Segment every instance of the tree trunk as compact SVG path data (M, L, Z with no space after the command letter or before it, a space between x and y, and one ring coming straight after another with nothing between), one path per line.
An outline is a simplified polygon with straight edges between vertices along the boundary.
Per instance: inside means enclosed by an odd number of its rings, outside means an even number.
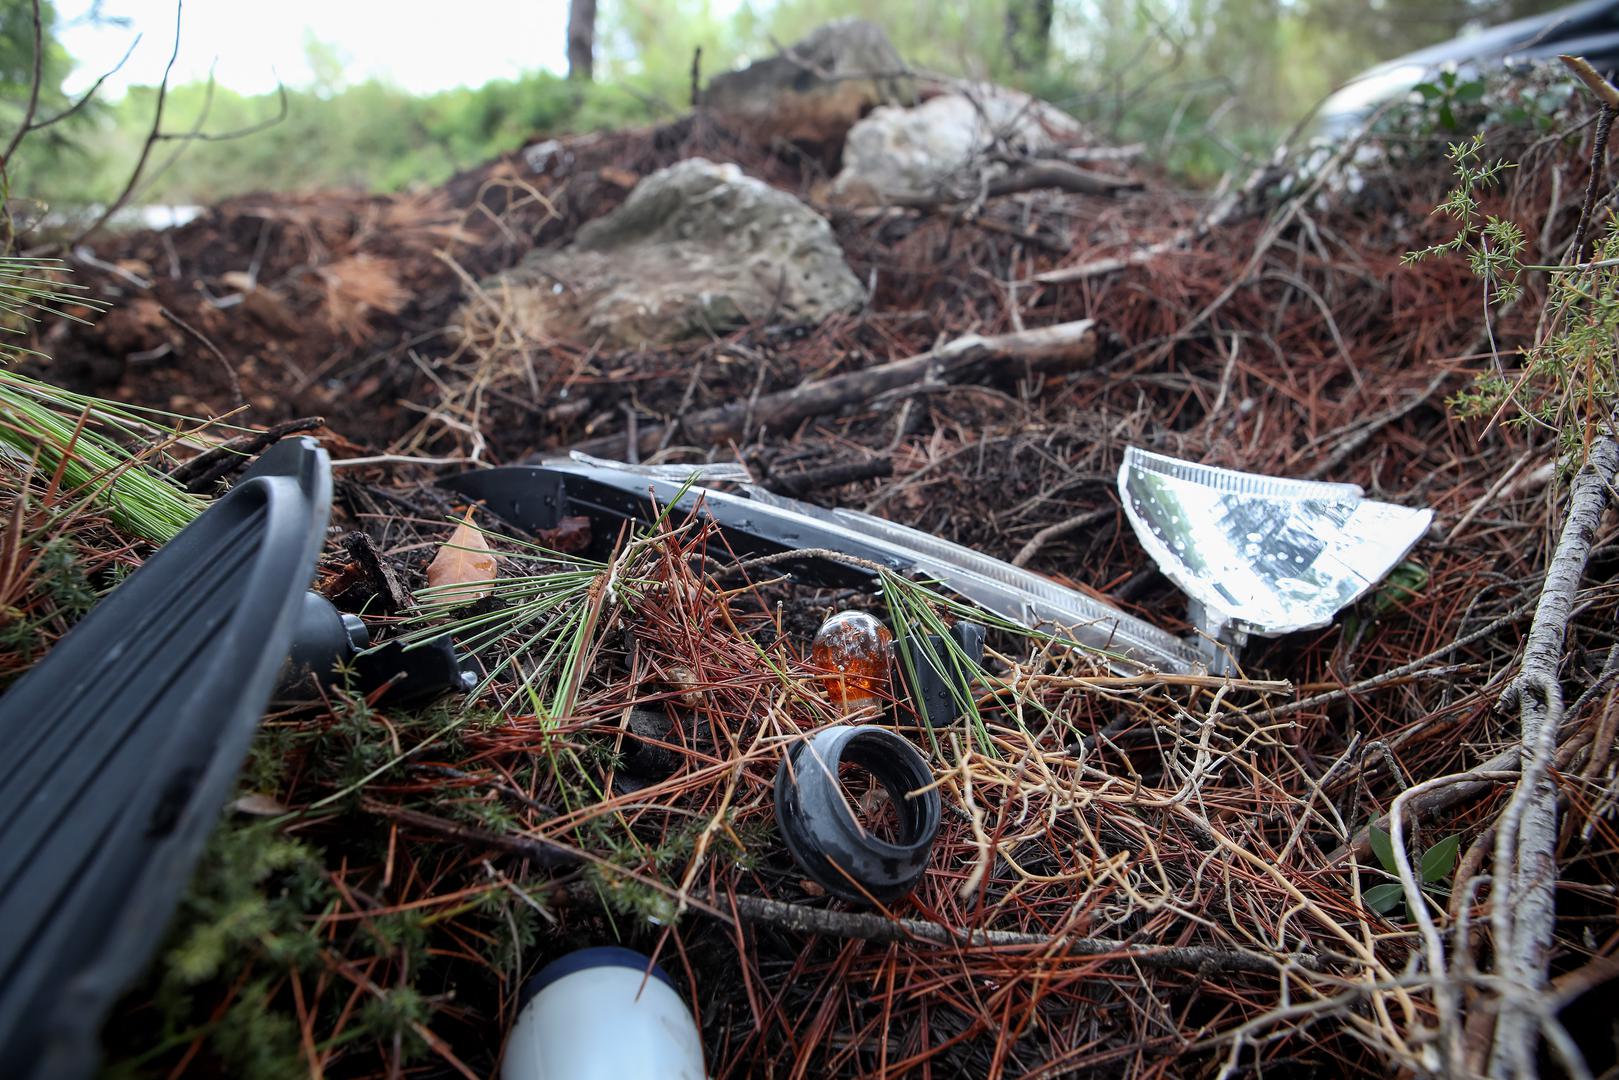
M1005 13L1004 41L1007 52L1014 64L1021 68L1042 65L1048 59L1055 4L1055 0L1010 0Z
M569 19L567 32L568 79L589 82L593 77L593 61L597 7L597 0L570 0Z

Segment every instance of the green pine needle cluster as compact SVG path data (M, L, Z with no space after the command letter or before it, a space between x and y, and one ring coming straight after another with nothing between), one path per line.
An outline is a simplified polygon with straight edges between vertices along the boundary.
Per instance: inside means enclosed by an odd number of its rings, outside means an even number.
M68 501L87 501L105 508L116 525L126 532L157 544L171 539L207 505L205 501L187 493L126 450L126 446L147 446L172 438L174 425L188 419L136 408L64 390L9 369L29 351L0 337L0 459L16 471L32 470L33 475L55 483ZM0 256L0 334L21 336L29 325L45 315L83 321L71 308L95 311L105 306L82 295L83 287L60 280L67 270L61 261Z

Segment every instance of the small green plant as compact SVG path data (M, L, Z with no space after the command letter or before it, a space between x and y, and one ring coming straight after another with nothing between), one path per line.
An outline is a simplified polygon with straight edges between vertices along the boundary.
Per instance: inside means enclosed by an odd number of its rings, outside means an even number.
M1514 301L1520 293L1518 277L1523 267L1519 258L1526 243L1522 232L1514 222L1483 212L1479 193L1495 185L1504 172L1517 166L1500 159L1490 163L1483 158L1485 135L1481 132L1468 141L1450 144L1447 153L1458 183L1433 212L1452 218L1461 226L1451 239L1404 255L1402 262L1409 265L1440 255L1463 255L1475 275L1486 280L1487 301L1498 304Z
M1514 223L1483 211L1479 196L1513 165L1503 161L1485 162L1483 134L1449 148L1458 184L1435 210L1456 220L1461 227L1452 239L1405 255L1407 265L1441 255L1461 255L1484 284L1485 306L1500 308L1519 299L1523 274L1536 270L1551 275L1544 317L1534 342L1518 350L1516 371L1508 369L1498 354L1492 367L1476 374L1472 385L1449 399L1458 416L1541 428L1556 435L1560 451L1569 452L1583 447L1597 428L1610 422L1619 393L1619 221L1610 220L1598 236L1590 262L1553 266L1523 263L1524 235Z
M1458 116L1466 107L1476 105L1485 98L1486 86L1484 79L1478 75L1463 79L1455 70L1442 70L1432 79L1418 84L1412 89L1430 112L1438 129L1447 132L1455 132L1461 129L1461 121Z
M1453 872L1459 852L1460 834L1443 838L1424 851L1415 870L1424 893L1430 897L1448 895L1443 884ZM1362 898L1367 908L1379 914L1387 915L1402 907L1405 901L1404 888L1398 881L1374 885L1364 891ZM1381 868L1390 875L1398 875L1390 833L1374 826L1369 831L1370 846Z

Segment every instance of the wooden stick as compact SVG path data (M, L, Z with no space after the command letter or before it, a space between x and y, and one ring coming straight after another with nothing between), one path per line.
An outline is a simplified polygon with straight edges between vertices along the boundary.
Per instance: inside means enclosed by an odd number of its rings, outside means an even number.
M731 904L742 921L791 932L885 943L899 942L920 943L959 948L1037 948L1049 950L1054 957L1088 956L1123 961L1143 966L1199 971L1235 971L1273 973L1290 963L1315 970L1320 963L1308 954L1278 958L1231 948L1204 946L1161 946L1104 938L1061 935L1042 935L993 930L960 930L937 922L892 917L884 914L833 910L744 895L729 897L716 894L704 898L717 910L724 911Z
M1139 179L1112 176L1083 169L1068 162L1038 159L1016 168L1006 175L991 181L988 186L988 195L992 197L1049 188L1075 193L1108 196L1124 191L1140 191L1144 185Z
M808 418L830 414L924 380L955 384L1028 373L1043 374L1074 370L1091 362L1097 356L1099 337L1094 320L1087 319L993 336L968 335L928 352L759 397L751 403L741 401L692 413L677 420L680 438L689 443L712 446L743 440L765 426L781 431ZM623 450L622 434L581 443L575 449L595 455L615 454ZM664 433L664 425L646 425L637 434L637 444L642 454L654 453Z
M1584 83L1601 102L1611 108L1619 109L1619 90L1592 67L1584 58L1560 53L1558 58L1578 78Z
M1573 482L1566 519L1551 560L1525 646L1521 670L1503 698L1503 705L1519 709L1522 768L1514 795L1497 823L1491 879L1491 923L1497 983L1503 990L1487 1071L1491 1078L1529 1078L1537 1076L1537 1049L1541 1027L1541 997L1546 985L1556 918L1555 895L1557 876L1557 788L1550 769L1563 712L1562 690L1558 674L1575 598L1619 463L1619 445L1605 435L1593 441L1589 458Z

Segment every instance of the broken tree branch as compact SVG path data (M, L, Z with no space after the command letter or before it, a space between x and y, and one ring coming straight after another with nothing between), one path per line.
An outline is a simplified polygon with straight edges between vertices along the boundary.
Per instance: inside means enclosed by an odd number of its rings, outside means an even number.
M704 410L676 419L683 441L710 446L740 440L765 427L781 429L813 417L827 415L870 400L878 395L926 380L955 385L999 375L1043 374L1074 370L1096 358L1099 336L1094 320L1087 319L993 336L968 335L925 353L764 395L752 402L737 402ZM596 455L615 454L623 450L623 436L616 435L582 443L574 449ZM642 454L653 454L664 436L665 425L648 425L637 431L637 445Z
M323 417L303 417L274 425L263 431L251 432L237 436L210 448L170 469L169 478L195 494L209 494L214 484L246 465L256 456L285 437L321 427L325 422Z
M1080 168L1067 162L1051 160L1035 160L1014 169L1008 174L989 182L987 193L991 197L1043 189L1056 189L1073 193L1110 196L1120 192L1141 190L1144 185L1139 179L1112 176Z
M1560 53L1557 58L1578 78L1584 83L1601 102L1611 108L1619 109L1619 90L1592 67L1584 58Z
M155 96L154 117L146 138L124 187L117 197L110 202L96 219L66 246L70 249L76 247L102 228L130 199L140 181L162 128L162 123L172 74L180 47L183 12L183 0L176 5L173 45Z
M1503 705L1519 709L1521 772L1513 796L1497 825L1492 874L1491 920L1497 981L1502 996L1489 1059L1488 1076L1503 1079L1537 1077L1536 1056L1555 922L1557 791L1549 769L1564 708L1558 673L1574 601L1619 463L1619 445L1604 435L1594 441L1587 461L1572 483L1567 516L1547 573L1525 646L1521 671L1503 696Z
M704 898L719 912L732 907L743 922L794 932L882 943L909 942L963 948L1031 947L1049 951L1055 957L1092 957L1121 960L1148 967L1209 971L1239 971L1272 973L1291 963L1314 970L1319 963L1308 954L1280 959L1231 948L1200 946L1157 946L1104 938L1073 936L1051 936L992 930L959 930L937 922L892 917L883 914L829 910L745 895L726 896L715 894Z
M21 121L0 157L0 175L4 175L18 146L32 127L39 100L43 75L43 59L44 53L42 15L40 0L32 0L32 72L29 87L29 94Z

